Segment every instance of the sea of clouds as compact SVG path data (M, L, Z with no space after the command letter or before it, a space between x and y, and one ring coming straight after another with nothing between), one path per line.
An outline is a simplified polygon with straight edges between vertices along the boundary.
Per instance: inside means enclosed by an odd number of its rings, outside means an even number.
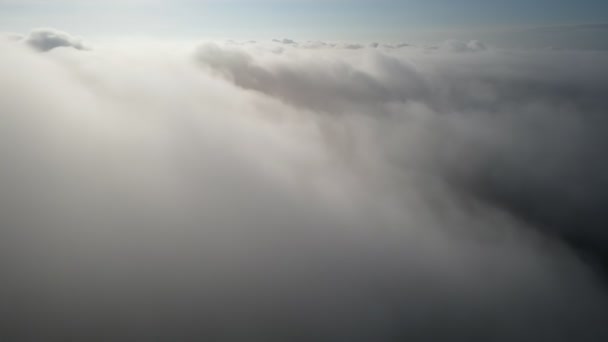
M4 34L0 39L0 267L0 338L4 341L374 341L603 341L608 339L607 253L608 201L608 51L503 50L475 42L447 41L432 47L398 43L299 42L289 39L259 42L149 42L124 40L96 45L57 30L39 29L26 35Z

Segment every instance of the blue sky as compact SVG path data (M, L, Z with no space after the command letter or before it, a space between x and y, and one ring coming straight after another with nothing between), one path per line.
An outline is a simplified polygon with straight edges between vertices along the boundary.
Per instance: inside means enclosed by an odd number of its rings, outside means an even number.
M33 27L49 26L93 36L126 35L177 36L189 37L193 36L247 38L289 37L303 39L401 40L410 41L434 41L452 38L460 39L471 38L494 41L498 44L582 45L608 47L608 27L588 25L608 23L608 0L513 0L509 1L487 0L314 0L122 0L0 0L0 31L23 31ZM528 30L539 27L561 28L550 32L544 30Z

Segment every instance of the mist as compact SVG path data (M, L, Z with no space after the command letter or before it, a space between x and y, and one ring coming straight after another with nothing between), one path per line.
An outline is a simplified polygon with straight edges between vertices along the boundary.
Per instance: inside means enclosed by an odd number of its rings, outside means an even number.
M603 51L497 49L476 41L448 41L431 47L398 43L300 42L285 38L269 41L144 42L136 40L96 45L58 30L44 29L0 39L0 159L0 248L2 341L493 341L600 341L608 338L606 226L608 217L602 208L608 200L607 132L608 53Z

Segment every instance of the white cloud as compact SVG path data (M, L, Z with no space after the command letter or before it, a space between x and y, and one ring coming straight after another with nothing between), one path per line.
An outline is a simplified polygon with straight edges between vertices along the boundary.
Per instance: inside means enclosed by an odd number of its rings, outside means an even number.
M16 33L6 32L0 32L0 38L10 41L19 41L23 39L24 37L23 35Z
M465 340L539 341L603 340L608 332L602 321L608 311L605 289L578 253L583 250L594 261L606 261L595 243L605 241L606 138L608 53L488 50L483 53L453 53L440 49L315 49L287 46L281 54L272 53L276 45L205 43L199 46L105 45L85 54L67 48L44 54L5 40L0 57L0 155L6 168L0 175L0 238L4 282L0 288L9 333L14 339L133 340L293 341L311 336L320 341ZM478 44L466 43L467 50L479 50Z

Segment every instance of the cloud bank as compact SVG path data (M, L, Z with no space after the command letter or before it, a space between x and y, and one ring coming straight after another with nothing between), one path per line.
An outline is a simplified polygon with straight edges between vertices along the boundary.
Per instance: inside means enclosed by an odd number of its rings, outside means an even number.
M158 45L140 43L100 46L87 53L72 49L35 49L5 40L0 57L0 107L4 123L0 129L0 156L6 166L0 176L0 208L2 339L9 341L177 341L540 341L604 340L608 337L605 254L607 217L603 212L608 186L606 99L608 56L605 52L557 51L503 51L486 48L480 43L449 43L457 49L391 48L363 45L356 49L312 49L291 44L278 52L274 43Z

